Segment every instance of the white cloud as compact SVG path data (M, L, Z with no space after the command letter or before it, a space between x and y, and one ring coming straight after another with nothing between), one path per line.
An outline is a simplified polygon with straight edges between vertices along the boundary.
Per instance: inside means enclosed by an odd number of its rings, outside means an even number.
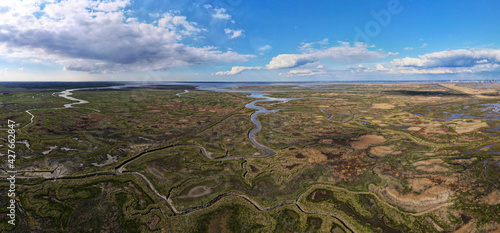
M214 12L216 13L212 14L213 18L218 19L228 20L231 19L231 15L230 15L226 13L226 9L222 8L218 8L214 10L216 11Z
M389 54L379 51L374 51L368 50L368 46L362 43L354 43L353 47L349 42L339 42L340 46L325 48L327 49L307 49L307 51L301 54L281 54L272 58L271 62L266 67L270 69L293 68L322 59L326 59L346 63L367 61L379 58L382 58L393 54Z
M356 67L347 66L347 70L348 70L352 73L368 72L372 72L374 70L369 68L363 66L363 65L360 64Z
M95 3L99 5L93 9L100 11L107 12L119 11L118 10L125 8L125 6L129 4L131 2L128 0L116 0L114 1L109 1L99 2Z
M399 59L394 59L391 63L390 72L393 73L420 74L442 74L465 73L475 73L485 71L492 71L496 69L500 66L500 49L485 49L481 50L469 49L459 49L432 53L421 55L417 58L411 57L407 57Z
M9 0L1 0L0 5L0 56L16 57L32 59L52 60L70 70L100 73L135 70L143 71L168 69L177 66L219 62L241 62L246 61L255 55L245 55L230 51L223 52L214 47L194 47L183 44L182 40L196 38L198 33L204 30L198 27L196 23L188 21L186 17L174 12L164 13L156 23L140 23L124 9L130 2L126 0L116 0L112 1L102 0L68 0L45 2L45 6L42 10L40 1L34 0L25 1Z
M314 76L322 76L326 74L327 74L327 72L322 70L304 69L292 69L286 73L282 73L278 74L281 76L290 77L297 77Z
M193 35L202 31L202 29L198 28L197 27L196 23L190 22L187 21L185 16L179 16L173 15L170 13L165 13L162 18L158 20L158 26L161 27L168 29L172 31L176 31L182 35ZM181 37L178 38L181 39Z
M244 36L243 34L243 30L239 30L225 29L225 33L227 34L230 39L236 38L239 37Z
M273 48L269 45L264 45L266 46L262 46L258 48L256 49L260 51L265 51L270 49Z
M249 70L259 70L263 68L261 67L247 67L239 66L235 66L229 71L220 71L214 74L217 75L232 75L239 74L244 71Z
M271 62L267 65L265 66L269 69L291 68L300 66L309 63L316 61L319 58L315 58L313 55L309 54L281 54L277 56L272 58Z
M231 19L231 15L228 14L226 9L224 8L216 8L211 5L207 4L203 6L205 7L205 8L212 11L212 14L211 14L214 19L227 20Z
M424 48L428 46L428 44L426 43L424 43L417 48ZM405 47L404 50L412 50L416 48L413 47Z
M24 69L24 67L20 67L19 69L18 67L18 71L23 71Z
M381 64L376 64L375 67L376 70L379 71L387 71L390 70L386 68Z
M318 60L323 59L328 59L333 61L346 63L355 62L367 61L395 54L391 53L385 53L381 51L375 51L367 50L368 46L362 43L356 43L353 45L347 42L339 42L340 45L336 47L331 47L323 49L315 49L310 46L305 46L309 48L304 52L300 54L280 54L272 58L272 60L264 67L250 67L254 70L259 69L266 69L270 70L292 68L303 66L308 67L306 68L292 70L286 74L281 73L282 76L299 76L322 75L327 73L323 70L317 70L323 68L323 65L319 64ZM220 71L215 74L220 75L229 75L238 74L246 70L250 70L249 67L236 66L230 71ZM327 40L323 40L321 43L326 44ZM303 50L305 44L302 44L301 49Z
M326 38L322 40L317 42L312 42L308 43L302 42L300 47L299 48L300 51L307 51L313 49L314 46L317 45L323 46L328 44L329 42L330 41Z

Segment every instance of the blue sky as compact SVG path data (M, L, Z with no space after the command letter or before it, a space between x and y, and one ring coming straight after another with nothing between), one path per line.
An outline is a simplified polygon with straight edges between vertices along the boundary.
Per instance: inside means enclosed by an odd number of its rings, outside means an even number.
M500 13L500 2L491 0L477 2L461 0L426 1L422 0L385 0L381 1L361 0L276 1L248 0L187 1L129 0L1 0L0 5L0 81L93 81L97 80L130 81L307 81L368 80L499 79L500 69Z

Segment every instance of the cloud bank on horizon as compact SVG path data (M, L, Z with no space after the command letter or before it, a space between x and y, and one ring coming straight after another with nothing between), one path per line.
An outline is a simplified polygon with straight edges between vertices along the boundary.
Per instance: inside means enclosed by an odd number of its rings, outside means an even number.
M376 78L381 76L410 78L416 75L425 75L438 78L443 74L452 75L467 74L471 75L486 74L496 77L500 66L500 48L495 44L500 30L493 26L500 22L500 17L489 10L496 2L490 1L475 13L454 1L445 0L435 5L436 12L417 2L390 0L383 4L336 3L309 4L310 11L307 18L289 17L295 15L304 15L302 3L278 5L264 1L215 1L199 0L190 2L158 1L151 3L144 3L122 0L2 0L0 6L0 81L6 81L20 73L29 71L42 75L57 72L84 73L98 77L103 74L112 73L119 79L123 74L133 72L137 73L157 71L165 73L182 73L182 77L196 76L203 80L226 80L253 81L252 77L256 75L278 81L292 77L313 79L366 78ZM464 10L476 21L464 23L454 14ZM367 41L355 41L358 28L364 29L366 34L371 36ZM437 12L441 5L449 2L453 8L450 13ZM397 14L389 15L385 5L398 7ZM428 18L412 19L421 11L428 13ZM451 22L456 23L454 27L441 27ZM431 18L433 14L440 14L441 18ZM353 17L351 13L356 13L363 17ZM465 33L471 29L475 34Z

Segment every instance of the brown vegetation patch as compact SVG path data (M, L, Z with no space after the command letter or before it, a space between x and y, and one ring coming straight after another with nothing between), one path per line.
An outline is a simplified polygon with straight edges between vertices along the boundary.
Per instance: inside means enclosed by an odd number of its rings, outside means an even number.
M327 157L320 151L316 149L308 148L306 148L301 150L303 155L304 155L308 158L308 162L312 163L317 162L322 162L327 160Z
M356 149L365 149L369 147L371 145L381 143L386 141L384 137L383 136L375 135L364 135L350 142L351 146Z
M440 186L434 186L424 191L422 194L418 195L412 192L407 194L400 194L397 190L389 188L380 189L379 194L384 198L390 202L394 204L409 210L420 212L436 207L437 205L445 203L451 195L451 191L444 187Z
M431 180L427 178L420 178L416 179L413 179L409 180L410 185L408 186L415 192L420 192L433 185L434 185L434 182Z
M129 147L132 153L135 153L143 151L151 146L150 144L131 144L130 147Z
M470 222L464 225L457 230L452 233L467 233L478 232L475 229L475 223L474 221L470 221Z
M321 142L319 143L328 144L332 144L333 143L333 139L323 139L319 141Z
M372 108L381 109L391 109L395 108L395 106L391 104L385 103L374 103L372 106Z
M431 166L419 166L415 169L429 172L444 172L449 171L449 169L441 166L439 165L433 165Z
M469 87L459 86L455 84L441 84L442 86L459 91L467 94L474 95L477 97L482 98L496 98L500 97L496 95L489 95L487 94L492 93L491 90L482 90L470 88Z
M321 151L327 158L329 160L335 160L341 158L341 157L349 152L349 150L345 148L329 147L325 147L327 148L322 148Z
M383 175L389 175L395 177L406 179L409 175L409 174L408 170L401 168L395 167L389 163L386 163L382 164L377 164L375 168L376 171Z
M496 229L488 233L500 233L500 224L496 223L494 224L496 228Z
M398 155L402 153L402 151L395 151L394 146L392 145L390 146L382 146L374 147L370 149L370 153L377 156L381 157L385 157L387 155Z
M448 129L443 126L442 124L438 123L430 123L426 124L419 124L415 126L408 128L408 130L422 135L435 134L446 134Z
M423 128L419 127L411 127L407 129L410 131L419 131Z
M444 161L441 159L431 159L427 160L420 161L413 163L413 166L418 166L422 165L425 166L438 163L442 163Z
M288 168L286 169L291 170L297 166L301 165L299 164L292 164L294 165L285 166L285 168Z
M413 166L417 166L416 170L420 170L428 172L444 172L449 171L449 169L436 164L440 164L444 162L443 161L442 159L428 159L430 160L419 161L412 164Z
M455 129L455 131L460 134L472 132L477 130L481 128L488 127L488 125L486 122L478 121L480 120L475 120L468 122L464 120L465 121L457 122Z
M500 191L498 190L492 191L489 195L482 198L481 203L484 203L490 205L496 205L500 204Z

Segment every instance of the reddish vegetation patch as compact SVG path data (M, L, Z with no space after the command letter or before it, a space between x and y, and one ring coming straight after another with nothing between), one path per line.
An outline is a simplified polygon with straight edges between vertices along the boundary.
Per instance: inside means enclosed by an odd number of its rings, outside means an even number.
M381 171L379 172L384 175L389 175L395 177L402 178L406 179L408 176L408 171L404 169L395 167L388 163L383 163L385 164L378 164L376 168L376 169Z
M249 165L250 168L252 173L256 173L260 171L259 169L252 165Z
M306 158L303 154L299 153L296 155L294 156L299 159L303 159Z
M110 116L102 115L104 114L90 113L92 114L88 114L88 117L92 119L105 120L113 120L114 118Z
M227 220L228 222L229 214L227 213L223 213L225 214L213 216L208 226L208 232L211 233L226 233L232 232L228 230L226 226Z
M322 220L318 218L308 218L308 222L312 225L319 226L321 226L322 222Z
M367 154L361 153L356 155L351 155L350 160L343 159L339 159L332 162L326 163L331 166L331 170L336 180L346 182L353 181L357 177L363 174L364 171L374 164L373 163L369 163L362 160L361 158Z
M311 200L318 201L326 200L326 199L330 198L330 194L329 191L325 190L318 190L314 192L313 192L310 198Z
M160 218L156 215L155 215L152 221L149 225L149 228L151 231L156 230L156 226L160 220Z

